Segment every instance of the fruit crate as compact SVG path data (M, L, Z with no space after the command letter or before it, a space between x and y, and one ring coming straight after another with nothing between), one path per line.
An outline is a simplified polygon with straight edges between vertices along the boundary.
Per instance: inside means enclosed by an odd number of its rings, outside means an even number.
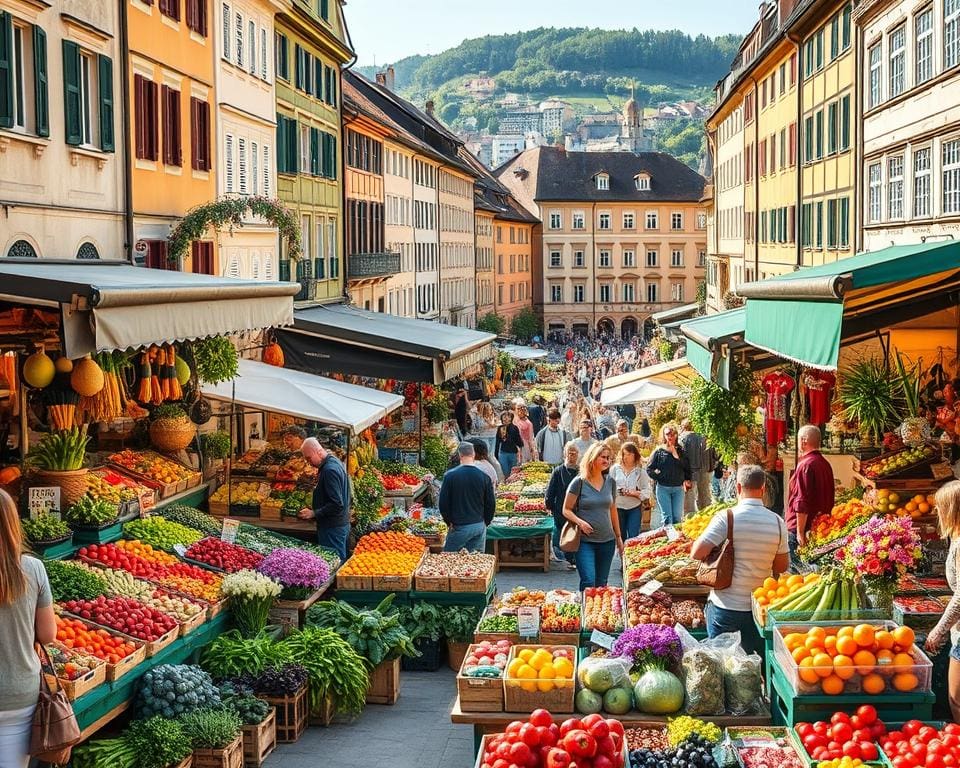
M105 661L100 660L93 668L83 675L72 680L61 677L57 678L59 685L63 690L68 700L72 702L106 681L107 665ZM57 648L62 651L70 658L77 654L58 643Z
M409 592L413 587L413 574L407 575L379 575L371 577L371 591L396 592Z
M889 479L927 479L931 477L929 465L942 460L942 450L939 442L931 441L914 448L905 448L868 460L853 459L854 471L873 481L881 481ZM876 473L883 467L892 467L881 475Z
M726 729L728 738L735 751L738 765L742 768L746 768L746 764L740 752L741 749L752 747L777 747L791 753L804 764L810 765L806 758L801 746L799 746L792 728L781 726L758 726L756 727L733 727ZM874 763L864 763L863 766L872 766ZM812 766L816 768L817 762L813 761Z
M137 645L137 650L115 663L106 662L106 680L109 682L114 682L135 668L147 658L146 645L141 641L132 641Z
M383 662L375 667L370 674L369 684L366 696L366 704L378 704L391 705L396 703L399 697L400 687L400 658Z
M489 607L483 612L474 632L474 642L478 643L485 640L491 642L495 642L499 640L507 640L514 644L519 643L520 639L519 633L497 632L480 632L480 626L487 617L498 615L498 610L493 607Z
M502 676L498 678L485 678L469 677L464 674L466 658L479 647L475 644L470 644L457 672L456 679L461 711L467 712L504 712L504 686Z
M816 760L809 755L802 743L794 728L788 728L789 739L794 750L797 754L801 762L809 768L816 768L821 761ZM891 764L887 759L878 743L877 742L878 760L864 761L861 763L862 768L891 768Z
M450 576L425 576L414 573L414 589L418 591L427 592L450 592Z
M202 611L189 619L178 623L180 637L184 637L204 624L207 620L209 611L209 607L204 607Z
M539 636L539 641L542 645L557 646L578 646L580 642L580 632L570 633L553 633L541 632Z
M351 575L338 572L336 575L336 583L338 589L350 591L363 591L368 592L372 591L372 578L369 576Z
M308 720L308 705L307 700L308 688L305 684L296 692L280 697L257 695L275 708L276 738L278 744L294 743L299 739L306 729Z
M146 657L150 658L157 655L165 648L173 643L180 635L180 626L178 625L164 634L156 640L147 642L105 626L103 628L114 632L128 641L135 641L144 642Z
M500 734L484 734L479 743L479 749L474 768L482 768L483 764L483 759L487 744L491 739ZM626 744L623 745L622 765L629 768L630 764L629 750Z
M494 571L491 569L485 576L469 578L461 577L450 577L450 591L456 593L487 593L494 577Z
M193 765L197 768L243 768L244 762L243 741L241 733L230 744L221 749L194 749L193 754Z
M540 690L539 686L547 681L531 680L522 680L511 678L505 673L503 680L505 710L509 712L531 712L536 709L543 708L555 713L573 713L575 695L577 646L550 646L554 649L564 648L570 652L570 659L574 666L572 679L568 680L564 679L552 680L553 686L549 691ZM528 649L534 651L544 646L532 645L513 645L508 656L507 670L520 652ZM531 691L523 687L524 683L536 685L537 690Z
M916 597L896 596L893 602L893 620L899 624L907 626L919 631L927 632L935 626L943 614L945 607L940 601L932 597Z
M932 679L932 663L915 643L911 648L914 663L885 668L883 663L864 664L858 662L848 679L844 679L842 694L866 696L899 696L907 693L931 691ZM777 624L773 633L774 666L788 683L794 696L818 695L822 690L820 680L830 676L834 666L809 666L804 668L804 672L809 673L810 679L805 681L801 676L801 669L785 646L784 637L793 632L804 633L816 626L827 628L853 627L863 622L851 621L820 621L801 624ZM885 683L883 690L864 690L863 681L875 675ZM900 675L914 675L915 685L897 689L894 682ZM900 625L892 621L875 621L870 623L874 628L892 631ZM865 675L862 671L867 665L871 668ZM812 679L814 675L821 679L816 681Z
M267 717L261 723L254 725L244 725L242 729L243 759L244 768L259 768L265 760L275 749L277 745L276 718L276 710L271 710Z

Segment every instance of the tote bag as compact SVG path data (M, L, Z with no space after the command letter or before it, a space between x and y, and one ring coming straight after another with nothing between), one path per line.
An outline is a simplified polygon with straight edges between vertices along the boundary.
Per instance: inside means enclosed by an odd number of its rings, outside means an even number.
M727 509L727 537L719 547L715 547L701 563L697 572L697 583L718 590L726 589L731 585L734 565L733 524L732 510Z
M38 644L37 651L41 663L40 684L40 694L32 725L30 745L30 755L37 758L41 761L56 764L64 764L69 760L72 748L80 739L80 730L71 704L60 686L52 664L45 648Z
M570 521L566 521L561 531L560 542L559 546L561 551L565 553L575 553L580 549L581 535L581 531L579 527ZM575 514L579 517L580 501L580 494L578 494L575 509ZM582 482L581 484L581 494L582 492Z

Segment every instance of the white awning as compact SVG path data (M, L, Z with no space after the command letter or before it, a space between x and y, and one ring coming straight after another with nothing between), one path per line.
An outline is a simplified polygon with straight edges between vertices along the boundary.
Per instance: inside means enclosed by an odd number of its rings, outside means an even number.
M640 402L648 398L635 399L637 389L641 384L650 383L674 389L696 374L685 358L675 360L647 367L604 379L601 400L604 404L624 404Z
M250 360L241 359L238 376L234 380L214 385L204 384L202 388L203 395L214 400L231 401L248 408L278 413L319 422L357 433L372 425L404 404L402 396L289 369L281 368Z
M499 348L502 351L514 358L521 361L528 361L540 359L547 357L549 353L545 350L527 346L510 344L506 344Z
M601 394L601 403L605 406L612 407L623 405L676 399L679 395L679 390L675 387L648 380L633 384L621 385L610 390L604 389Z

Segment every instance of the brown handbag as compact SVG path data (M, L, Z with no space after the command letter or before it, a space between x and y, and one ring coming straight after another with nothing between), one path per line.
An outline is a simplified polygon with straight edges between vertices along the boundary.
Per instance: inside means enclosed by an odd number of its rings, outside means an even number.
M566 521L561 531L559 548L563 553L575 553L580 549L581 535L581 531L579 527L570 521ZM575 514L579 515L580 499L580 494L578 494L575 510ZM582 492L582 483L581 485L581 494Z
M38 644L37 651L41 665L39 698L32 725L30 745L30 755L44 762L55 764L64 764L69 761L72 748L80 739L80 729L72 707L55 674L54 668L45 648Z
M698 584L720 590L728 588L732 582L734 565L733 522L732 509L727 509L727 537L721 545L713 549L699 565L696 577Z

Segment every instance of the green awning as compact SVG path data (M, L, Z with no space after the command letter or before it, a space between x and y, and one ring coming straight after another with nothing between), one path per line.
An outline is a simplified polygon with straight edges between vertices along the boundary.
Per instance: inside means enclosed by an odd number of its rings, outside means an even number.
M681 325L681 331L687 339L687 361L706 379L725 386L729 378L729 357L726 353L726 348L735 340L742 340L745 329L745 310L740 308L697 318Z
M923 316L935 310L947 292L957 289L960 266L960 243L952 240L891 247L738 287L738 294L747 299L745 341L751 345L783 358L816 368L836 369L842 340L871 329L887 327L897 321Z

